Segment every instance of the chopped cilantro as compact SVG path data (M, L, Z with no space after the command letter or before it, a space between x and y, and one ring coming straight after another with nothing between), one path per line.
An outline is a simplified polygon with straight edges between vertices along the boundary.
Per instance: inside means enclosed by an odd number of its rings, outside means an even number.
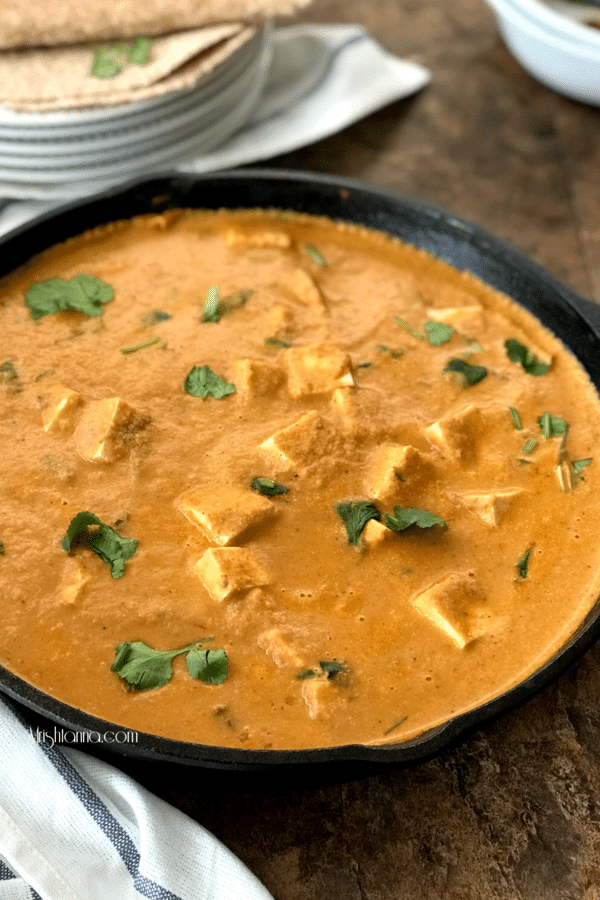
M404 320L397 316L394 316L394 322L397 324L410 334L414 338L421 341L425 339L424 335L417 331Z
M141 317L141 322L146 326L151 326L157 323L169 320L173 317L168 312L160 310L154 310Z
M457 373L462 379L465 386L472 386L480 382L487 376L488 372L484 366L473 365L461 359L455 358L448 362L444 369L445 372Z
M519 560L516 564L519 574L518 579L523 580L527 577L528 573L528 569L530 553L532 548L530 546L525 553Z
M393 359L399 359L403 355L405 351L396 349L390 348L384 345L378 344L376 348L378 352L389 355Z
M221 316L243 307L254 292L252 289L242 289L221 299L220 304L220 310Z
M102 305L114 299L114 291L112 287L94 276L82 274L74 276L69 282L60 278L56 278L34 284L26 293L25 298L27 307L31 310L32 318L36 319L68 309L82 312L89 316L99 316L102 312Z
M255 477L251 483L251 489L264 495L270 497L289 492L289 488L285 487L285 486L265 477Z
M593 458L588 458L584 459L576 460L571 462L573 472L575 476L579 476L585 467L586 467L591 463Z
M235 387L233 384L226 382L223 378L212 371L209 366L205 365L200 367L195 366L190 370L184 384L184 390L192 396L199 397L203 399L207 398L209 394L216 399L220 399L228 395L235 393Z
M318 266L323 267L327 265L327 263L324 257L317 247L311 244L305 244L303 248L304 250Z
M202 320L204 322L209 322L216 323L220 320L219 301L220 294L218 286L214 285L209 288L204 302Z
M454 331L454 327L448 324L432 321L427 321L424 326L426 337L430 345L435 346L441 345L449 341Z
M281 349L286 349L292 346L290 342L273 337L269 337L264 340L265 347L266 346Z
M335 511L342 520L346 528L349 543L357 546L361 534L368 521L372 519L380 520L381 516L379 511L375 505L369 501L360 501L344 501L335 505Z
M124 354L129 354L145 349L158 343L161 341L161 337L156 336L148 340L135 345L130 346L126 347L120 348L120 352Z
M333 680L340 684L346 683L350 673L349 667L344 664L334 660L335 661L319 661L319 668L312 668L304 669L296 675L296 680L306 680L314 678Z
M547 410L538 419L538 423L545 438L548 439L555 436L559 436L567 433L568 429L568 425L564 419L558 416L551 415Z
M15 366L11 361L5 361L0 366L0 383L9 393L20 393L23 389L22 384Z
M176 656L185 653L189 671L192 676L210 684L222 683L227 675L227 657L224 650L208 651L213 657L198 658L203 655L202 646L215 638L211 636L194 642L188 646L171 651L162 651L154 649L141 641L129 642L120 642L117 646L111 670L124 680L128 690L151 690L164 686L173 675L172 661Z
M524 345L515 339L507 339L504 345L508 358L513 362L521 365L526 372L535 376L540 376L546 374L551 367L551 363L545 363Z
M414 525L420 528L429 528L435 526L439 526L445 529L447 526L447 522L435 514L424 510L394 506L394 515L385 514L385 524L390 530L398 532L403 531Z
M384 736L386 736L392 732L396 729L406 721L408 717L405 715L400 719L383 732Z
M537 445L537 441L532 438L530 438L525 441L522 448L522 452L526 454L530 454L534 450Z
M87 536L87 547L111 567L111 577L116 578L122 577L125 571L125 561L131 558L136 552L138 540L123 538L113 529L102 522L98 517L91 513L83 511L79 513L73 518L61 543L63 548L70 554L73 541L85 532ZM94 530L87 530L94 526Z
M520 431L522 430L522 426L519 414L516 408L511 406L509 409L510 414L515 430Z
M4 542L0 541L0 556L4 556L6 552L5 546Z
M112 54L105 49L98 48L95 52L90 71L91 76L102 79L109 79L117 76L122 70L121 66L114 58Z
M151 43L149 38L144 36L139 36L128 46L127 53L127 60L132 64L140 66L146 65L149 61L150 57L150 47Z

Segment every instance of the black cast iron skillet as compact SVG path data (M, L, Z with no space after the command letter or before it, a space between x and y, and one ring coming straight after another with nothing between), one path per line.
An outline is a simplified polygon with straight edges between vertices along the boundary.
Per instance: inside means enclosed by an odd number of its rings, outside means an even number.
M0 240L0 277L47 247L103 223L148 212L160 212L174 207L219 208L275 207L344 220L383 230L480 277L530 310L567 345L584 366L600 390L600 307L583 299L515 248L475 225L418 201L351 180L280 170L250 169L199 176L169 174L148 180L138 180L83 201L72 202L17 229ZM377 747L351 745L329 748L285 751L232 749L195 744L138 733L136 743L110 743L102 739L117 727L56 700L0 667L0 690L51 723L73 731L97 732L104 748L143 759L242 771L314 767L338 767L409 763L429 757L478 726L528 698L571 666L600 636L600 599L574 634L547 664L512 690L407 742Z

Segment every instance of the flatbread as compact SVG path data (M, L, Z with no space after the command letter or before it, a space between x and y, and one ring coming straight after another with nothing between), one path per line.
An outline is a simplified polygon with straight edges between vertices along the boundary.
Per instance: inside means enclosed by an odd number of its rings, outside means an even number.
M311 0L167 0L70 0L3 0L0 4L0 49L79 43L99 39L120 39L137 35L155 35L212 24L235 21L248 23L260 21L280 15L287 15L308 4Z
M152 38L148 62L143 65L128 64L124 50L105 44L101 46L122 65L120 73L111 78L101 78L90 75L98 44L85 44L53 48L21 49L0 53L0 105L17 111L42 112L53 110L108 106L143 100L191 87L244 47L257 32L257 28L239 23L229 23Z

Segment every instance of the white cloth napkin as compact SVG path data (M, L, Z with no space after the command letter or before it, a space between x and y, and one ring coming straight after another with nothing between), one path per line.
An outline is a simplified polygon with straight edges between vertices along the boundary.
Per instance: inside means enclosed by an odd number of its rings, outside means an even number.
M178 163L177 168L181 172L204 173L262 161L315 142L339 131L389 103L410 95L424 87L430 79L429 72L418 64L402 60L387 52L358 25L299 25L275 30L272 39L272 64L266 86L249 122L215 151ZM33 186L23 193L21 201L8 203L0 213L0 234L50 208L77 194L91 194L116 182L80 182L70 189L61 184L41 192Z
M142 897L158 900L272 900L272 895L228 849L200 825L155 796L115 768L87 754L68 747L53 745L53 726L49 725L47 735L38 728L31 728L11 701L0 702L0 900L138 900Z

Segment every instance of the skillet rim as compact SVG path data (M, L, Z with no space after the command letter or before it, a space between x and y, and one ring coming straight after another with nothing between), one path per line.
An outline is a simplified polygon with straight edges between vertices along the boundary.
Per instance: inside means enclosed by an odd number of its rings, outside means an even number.
M600 392L600 306L584 298L516 247L477 224L424 201L356 179L302 171L253 167L196 175L177 171L136 178L88 197L75 199L48 210L0 237L0 278L43 249L105 222L144 212L160 212L179 205L217 207L206 203L207 192L245 188L247 201L221 202L217 205L228 208L273 207L329 216L388 232L474 274L526 307L565 343L586 370ZM138 734L137 743L102 744L102 748L130 757L234 771L253 771L347 764L413 764L433 756L537 693L570 668L600 637L600 598L573 634L546 664L507 692L404 743L376 745L350 744L330 747L289 750L249 750L184 742L126 729L57 700L0 666L0 691L54 724L73 731L105 733L116 730ZM78 749L93 749L95 742L77 744ZM128 204L127 216L113 208ZM190 202L199 192L204 202ZM4 258L11 260L5 272ZM267 194L267 203L258 201Z

